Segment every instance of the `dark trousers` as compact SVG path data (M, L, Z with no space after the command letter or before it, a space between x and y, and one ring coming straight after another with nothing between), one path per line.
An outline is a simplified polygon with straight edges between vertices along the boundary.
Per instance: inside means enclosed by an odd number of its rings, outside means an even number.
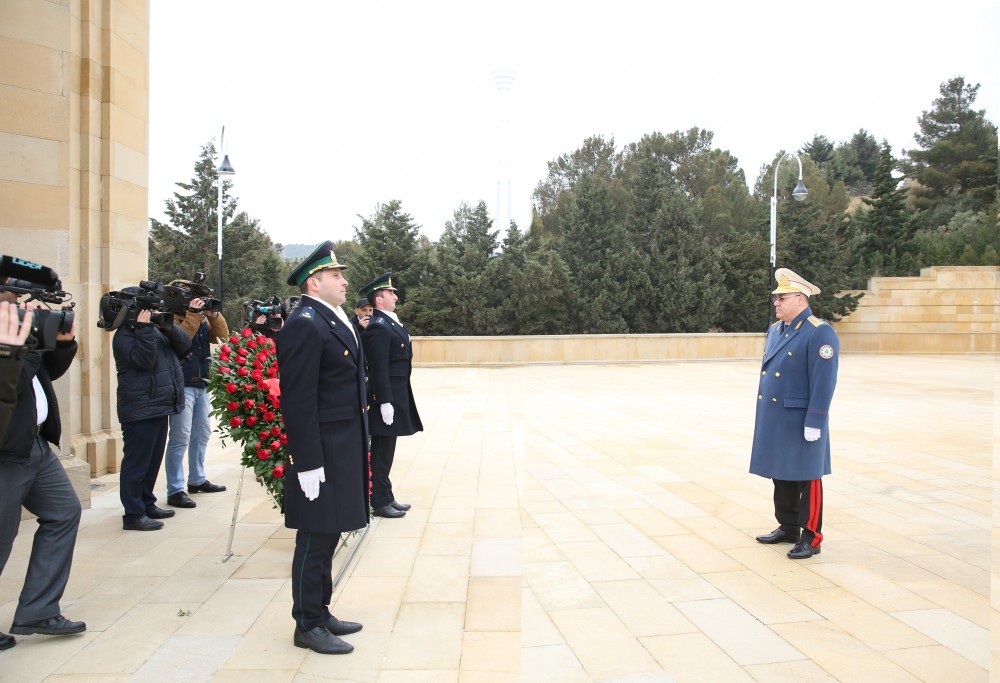
M157 499L153 492L162 462L167 438L169 420L168 415L144 420L122 423L123 447L123 455L120 472L120 496L124 509L123 522L128 523L136 521L155 505Z
M296 534L296 540L292 564L292 588L293 600L292 615L298 627L307 631L319 626L325 625L330 615L328 607L332 597L333 588L332 573L332 559L341 537L340 533L332 534L324 534L299 530Z
M788 481L773 479L775 516L782 528L789 530L801 530L801 538L812 546L819 546L824 538L822 534L823 494L822 479L806 481Z
M389 475L393 462L397 436L373 436L371 438L371 459L372 481L371 506L376 509L389 505L395 500Z
M9 464L0 459L0 575L6 565L19 527L22 506L37 517L38 528L35 533L24 583L13 619L15 623L33 622L58 616L61 612L59 604L69 577L81 514L80 502L68 479L64 468L44 438L35 436L27 463Z

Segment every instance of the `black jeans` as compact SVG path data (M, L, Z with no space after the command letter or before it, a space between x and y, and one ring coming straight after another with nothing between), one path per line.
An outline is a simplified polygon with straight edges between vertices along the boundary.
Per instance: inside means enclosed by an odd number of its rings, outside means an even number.
M168 415L149 419L122 423L123 447L123 455L120 472L120 497L124 508L123 523L135 522L156 504L156 498L153 491L162 462L167 438L169 420Z

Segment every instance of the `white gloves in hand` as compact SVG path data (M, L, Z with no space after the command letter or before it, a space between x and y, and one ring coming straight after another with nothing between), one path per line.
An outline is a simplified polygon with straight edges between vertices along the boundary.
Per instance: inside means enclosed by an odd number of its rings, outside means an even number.
M383 403L380 407L381 415L383 420L386 425L390 425L393 423L394 415L394 409L391 403Z
M817 428L805 427L804 430L804 439L809 442L816 441L820 438L821 434L821 430Z
M320 490L320 483L325 482L325 472L323 467L298 473L299 483L307 499L311 501L318 497Z

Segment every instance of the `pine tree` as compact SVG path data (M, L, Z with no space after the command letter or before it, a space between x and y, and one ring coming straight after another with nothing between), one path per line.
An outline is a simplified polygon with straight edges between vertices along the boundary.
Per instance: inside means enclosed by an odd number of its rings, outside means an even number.
M861 199L866 207L856 218L863 237L862 249L867 272L872 275L907 275L906 269L908 261L905 257L915 225L912 214L907 207L907 191L898 186L900 181L892 175L897 163L887 142L883 142L880 152L879 162L876 168L871 196Z
M219 175L215 164L216 154L214 144L208 143L202 149L191 182L175 184L181 189L165 202L166 223L150 218L149 251L149 279L165 284L174 279L190 280L196 272L206 273L205 284L217 288L218 189ZM224 181L223 278L224 315L232 328L241 324L242 303L248 299L268 299L275 295L284 297L293 292L284 284L286 274L280 255L280 245L274 243L261 227L258 221L237 210L237 199L231 191L231 183Z
M349 283L355 294L364 286L385 272L393 272L393 285L399 298L397 309L402 316L407 310L407 292L419 285L419 274L414 266L417 257L419 228L408 213L403 212L401 200L391 200L388 204L378 204L374 213L368 218L361 217L361 227L354 229L359 248L355 263L351 264Z

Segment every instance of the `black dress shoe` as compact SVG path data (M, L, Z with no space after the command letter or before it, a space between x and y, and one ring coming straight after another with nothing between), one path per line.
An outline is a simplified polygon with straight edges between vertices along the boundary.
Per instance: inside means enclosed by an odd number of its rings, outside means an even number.
M16 644L16 639L12 636L4 633L0 633L0 651L8 649L14 647Z
M402 511L406 511L410 510L412 506L406 503L401 503L394 501L389 504L397 510Z
M188 493L213 493L227 491L226 486L213 484L207 480L200 484L194 485L188 483Z
M296 627L293 639L294 646L302 648L307 648L320 654L346 654L352 652L354 647L333 634L323 626L318 626L310 630L306 631Z
M800 538L800 534L795 532L788 531L780 527L769 534L756 536L756 540L763 544L774 544L783 542L790 543L798 543Z
M164 519L173 517L176 513L172 510L166 510L154 505L146 511L146 516L152 519Z
M174 494L168 495L167 500L168 505L180 508L196 508L196 503L184 492L182 491Z
M792 559L807 559L822 552L820 546L811 546L807 541L799 541L787 554L788 557Z
M327 618L326 627L329 632L335 636L340 636L355 633L362 630L362 624L355 622L345 621L339 620L332 616Z
M28 635L32 634L55 635L64 635L81 633L86 630L86 624L81 621L70 621L60 614L58 616L38 621L12 624L11 629L11 634Z
M373 515L381 517L392 518L397 518L405 516L405 512L397 509L391 505L387 505L373 510Z
M132 522L123 522L123 529L126 530L149 531L161 529L164 525L163 522L152 519L145 515Z

